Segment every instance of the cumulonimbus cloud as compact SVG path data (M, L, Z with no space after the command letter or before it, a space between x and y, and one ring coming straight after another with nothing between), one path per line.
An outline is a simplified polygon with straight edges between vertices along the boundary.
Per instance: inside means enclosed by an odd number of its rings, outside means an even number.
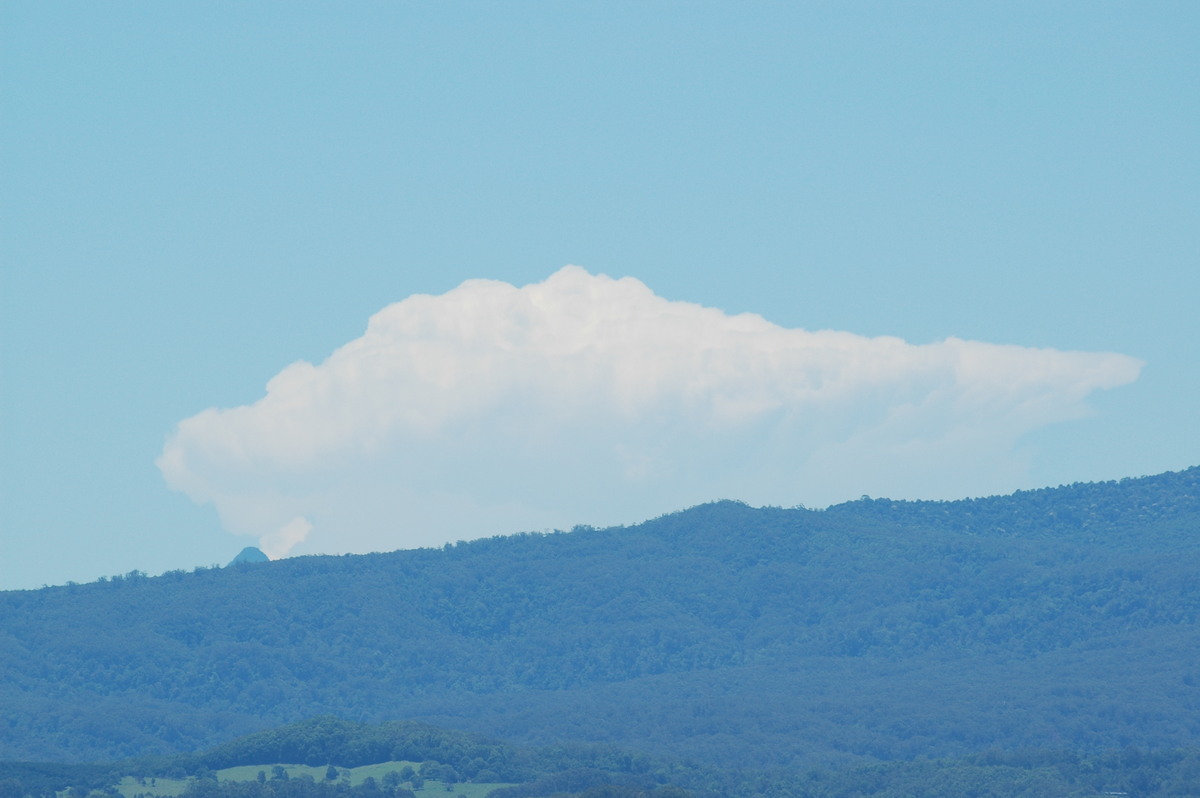
M388 306L370 319L366 332L317 365L297 361L268 382L265 396L251 405L203 412L180 422L157 462L169 486L215 506L227 530L256 536L273 557L293 550L356 551L410 547L530 529L636 520L716 498L737 498L758 504L824 503L860 493L944 497L1006 489L1022 467L1016 441L1032 429L1085 414L1088 393L1135 381L1142 363L1121 354L1055 351L951 339L915 346L896 338L783 328L752 314L729 315L717 309L660 298L635 278L613 279L568 266L539 283L520 287L475 279L439 296L417 295Z

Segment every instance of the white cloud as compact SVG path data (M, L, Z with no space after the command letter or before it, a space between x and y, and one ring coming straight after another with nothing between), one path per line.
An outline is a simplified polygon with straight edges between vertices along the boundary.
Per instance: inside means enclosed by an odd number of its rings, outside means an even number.
M305 540L312 528L312 524L304 517L296 517L277 529L266 533L260 539L260 545L267 556L274 559L287 554L294 547Z
M528 529L633 521L715 498L739 498L755 504L823 504L867 492L876 495L944 497L1009 490L1019 482L1024 466L1016 444L1028 430L1085 414L1088 393L1133 382L1143 364L1125 355L1022 348L951 339L918 347L896 338L782 328L752 314L730 316L716 309L662 299L632 277L616 280L567 266L543 282L522 287L476 279L440 296L412 296L373 315L363 336L341 347L320 365L297 361L270 380L265 396L252 405L204 412L181 422L157 462L169 485L199 502L213 502L229 531L256 536L274 557L292 550L357 551L401 548Z

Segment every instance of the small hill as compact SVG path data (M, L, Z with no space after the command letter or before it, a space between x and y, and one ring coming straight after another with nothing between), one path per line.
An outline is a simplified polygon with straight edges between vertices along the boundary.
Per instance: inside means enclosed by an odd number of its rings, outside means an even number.
M231 566L243 563L258 563L269 562L270 558L257 547L250 546L243 549L228 565Z

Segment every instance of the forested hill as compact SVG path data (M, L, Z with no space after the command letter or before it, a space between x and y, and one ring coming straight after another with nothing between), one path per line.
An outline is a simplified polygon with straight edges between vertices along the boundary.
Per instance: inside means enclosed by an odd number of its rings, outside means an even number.
M344 557L308 557L149 577L131 574L91 584L0 593L0 759L94 760L207 747L241 734L320 714L365 721L419 719L538 745L570 740L612 742L656 753L704 757L719 764L788 765L952 755L995 749L1179 748L1200 742L1200 468L1158 476L955 502L856 501L824 510L751 508L730 501L706 505L631 527L487 539L439 549Z

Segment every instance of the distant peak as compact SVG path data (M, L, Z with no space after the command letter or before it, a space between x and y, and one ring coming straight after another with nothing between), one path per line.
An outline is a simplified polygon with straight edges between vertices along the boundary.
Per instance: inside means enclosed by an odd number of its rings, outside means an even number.
M229 563L229 566L241 563L252 563L267 562L271 559L258 548L253 546L247 546Z

